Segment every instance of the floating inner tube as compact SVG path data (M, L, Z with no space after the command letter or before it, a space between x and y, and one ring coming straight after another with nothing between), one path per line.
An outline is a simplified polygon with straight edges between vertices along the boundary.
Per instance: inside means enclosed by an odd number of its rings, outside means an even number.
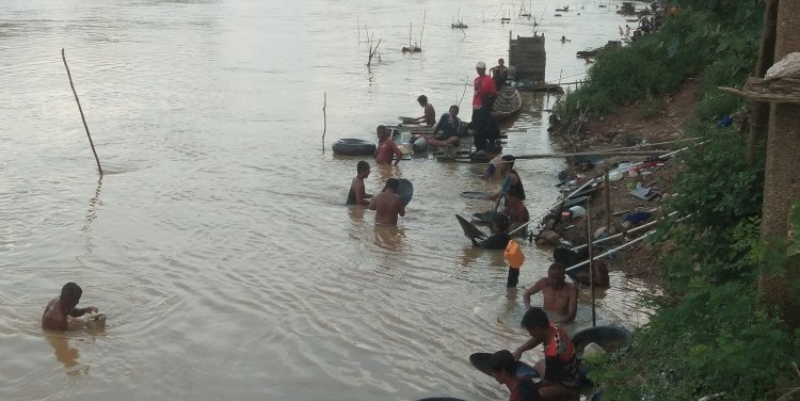
M359 139L349 138L343 138L333 143L332 148L335 154L354 156L362 156L373 155L376 150L376 145L371 142Z

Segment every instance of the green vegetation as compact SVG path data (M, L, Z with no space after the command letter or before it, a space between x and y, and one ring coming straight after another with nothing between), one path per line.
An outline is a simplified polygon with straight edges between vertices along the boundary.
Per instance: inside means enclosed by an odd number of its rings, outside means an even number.
M722 400L800 400L800 373L793 364L800 363L800 329L793 332L781 321L775 307L762 301L757 290L758 276L765 271L780 272L786 257L784 247L766 247L760 235L765 159L763 148L752 164L745 161L746 142L735 127L717 129L716 122L723 116L734 114L748 103L718 91L717 86L740 86L755 66L761 19L761 3L755 0L681 0L681 13L669 21L662 30L632 45L601 53L589 74L589 83L567 96L563 113L567 119L576 117L581 108L597 115L618 106L639 103L645 116L657 109L659 99L676 90L688 77L703 79L693 120L685 130L687 136L701 137L709 141L679 157L681 172L674 186L675 195L665 205L684 219L664 222L650 243L659 255L658 266L653 266L663 283L663 294L647 299L657 311L647 325L636 332L633 350L625 357L599 362L590 377L607 387L603 399L619 401L692 400L723 392ZM800 205L791 216L800 242Z

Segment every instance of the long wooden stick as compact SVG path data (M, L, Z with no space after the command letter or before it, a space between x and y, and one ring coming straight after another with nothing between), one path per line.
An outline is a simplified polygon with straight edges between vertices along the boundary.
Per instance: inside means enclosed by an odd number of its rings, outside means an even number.
M62 48L62 59L69 79L70 85L74 95L88 139L97 164L98 170L101 177L103 174L102 168L91 137L79 99L72 80L71 74L66 61L64 48Z
M607 166L604 170L604 181L605 189L604 194L605 200L606 222L606 231L610 233L611 229L611 221L612 213L610 203L610 193L611 187L609 177L609 169Z
M324 144L325 142L325 138L327 125L326 120L326 110L327 96L327 92L324 92L324 96L323 111L323 123L324 123L322 139L322 150L324 154L325 148Z
M596 327L596 318L595 295L595 289L593 277L594 275L594 265L592 256L593 252L592 242L593 238L591 219L592 219L591 208L591 202L587 202L587 211L586 215L587 221L587 240L589 263L589 268L592 308L592 327Z

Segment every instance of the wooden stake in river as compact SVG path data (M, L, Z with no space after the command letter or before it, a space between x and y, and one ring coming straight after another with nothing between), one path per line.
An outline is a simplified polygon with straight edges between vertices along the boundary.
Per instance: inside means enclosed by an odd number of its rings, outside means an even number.
M99 173L102 177L103 173L102 168L97 154L86 122L82 108L71 77L71 74L66 61L64 48L61 49L62 57L69 80L71 88L73 92L76 102L78 106L82 121L93 153L96 161Z
M325 148L324 143L325 139L327 123L326 122L326 110L327 96L327 92L324 92L324 96L323 111L323 121L324 127L323 125L322 144L322 150L324 154Z

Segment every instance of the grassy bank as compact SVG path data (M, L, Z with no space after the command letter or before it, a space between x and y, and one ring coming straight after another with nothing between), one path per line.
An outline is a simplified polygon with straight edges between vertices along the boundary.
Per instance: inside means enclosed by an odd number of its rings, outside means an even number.
M723 400L776 400L790 393L784 400L800 399L800 380L800 373L792 366L800 357L800 331L790 332L773 307L762 302L756 289L760 272L782 269L785 254L764 247L759 234L764 180L764 151L752 163L745 162L746 142L740 126L716 127L721 117L739 113L746 115L747 103L717 90L717 86L739 86L754 68L761 22L760 4L756 1L718 0L684 0L681 11L659 31L630 46L601 53L589 74L589 84L568 95L560 112L565 120L579 116L581 110L597 116L624 105L639 104L644 115L691 77L703 80L693 121L683 130L686 136L709 138L710 143L682 154L678 161L682 169L673 191L678 194L665 204L668 211L687 218L663 223L651 244L659 259L654 269L664 286L664 293L648 300L657 311L648 325L637 331L633 351L623 359L602 361L591 376L607 387L605 400L696 400L712 394L724 393Z

